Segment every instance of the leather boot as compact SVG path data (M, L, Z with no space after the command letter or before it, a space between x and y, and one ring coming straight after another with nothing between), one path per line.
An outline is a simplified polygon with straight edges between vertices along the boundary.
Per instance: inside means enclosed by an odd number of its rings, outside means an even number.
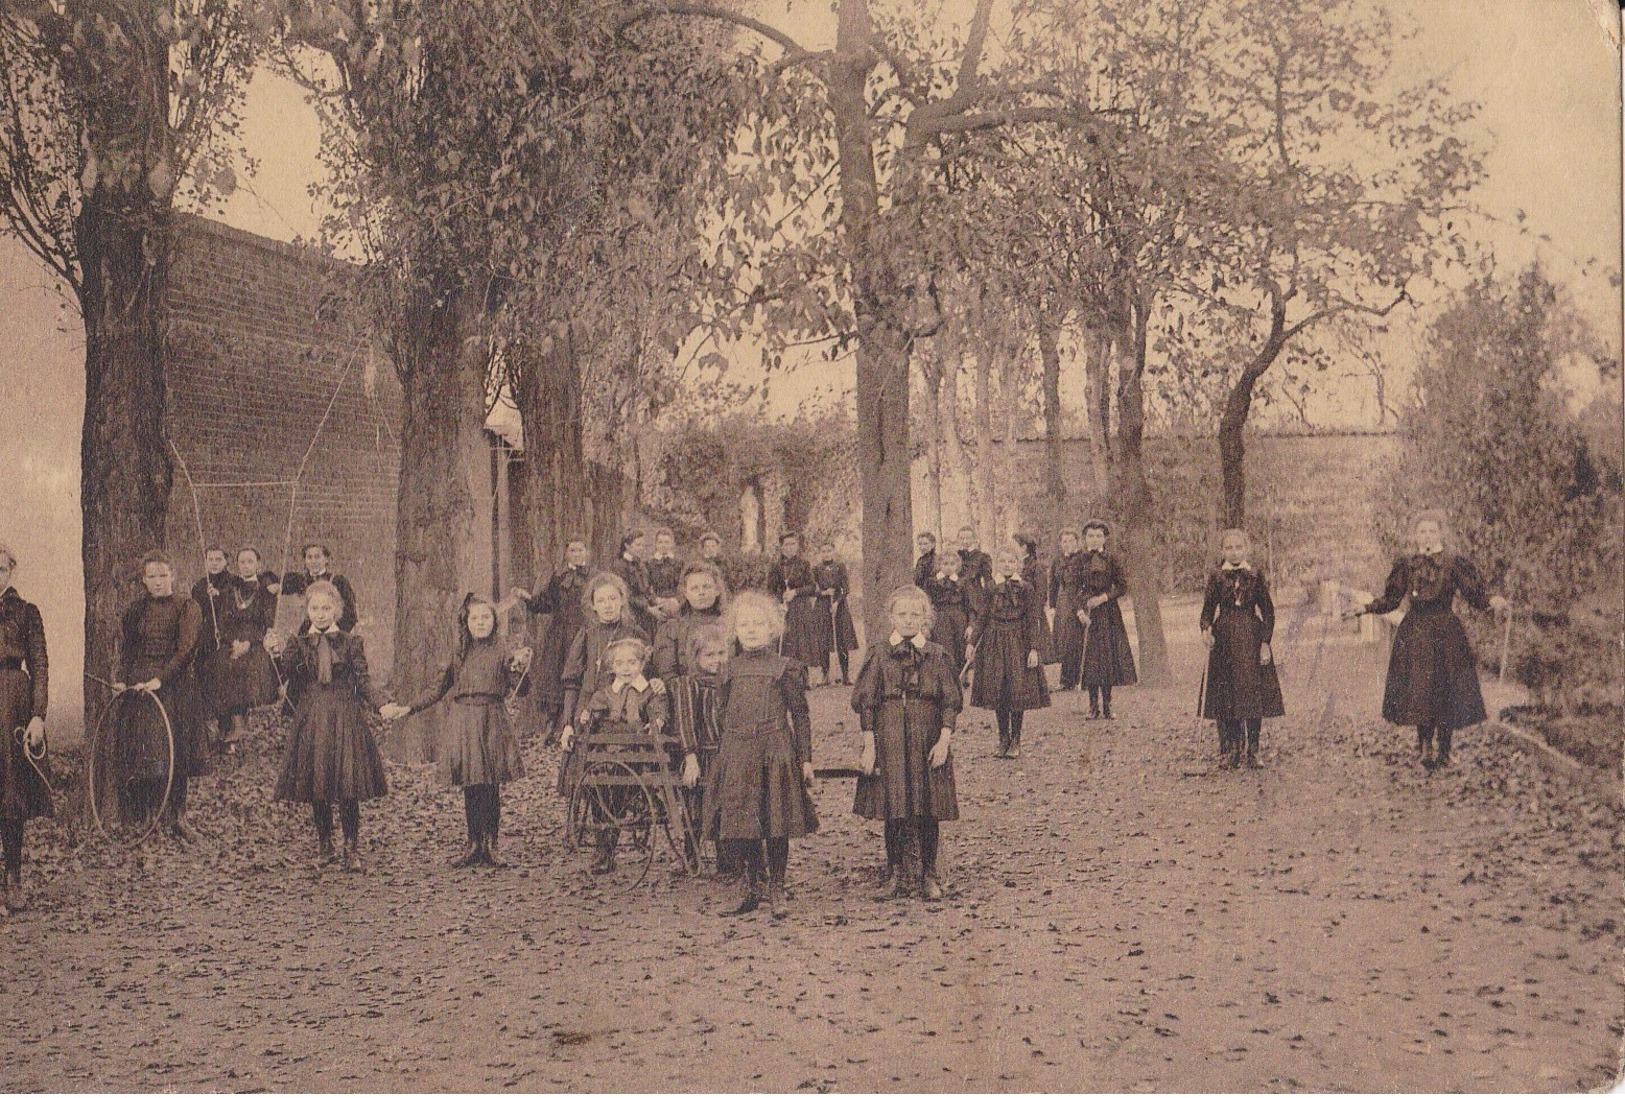
M762 897L762 883L760 873L753 867L746 867L743 874L746 886L744 896L736 907L724 913L729 916L742 916L755 911L760 905Z
M1453 730L1442 728L1437 732L1437 746L1434 765L1436 769L1448 767L1451 763L1451 751L1453 735Z
M1258 769L1261 765L1259 759L1259 750L1260 730L1248 726L1246 733L1246 766L1251 769Z
M363 864L359 854L357 842L352 839L345 839L343 846L342 864L345 871L356 873L364 872Z

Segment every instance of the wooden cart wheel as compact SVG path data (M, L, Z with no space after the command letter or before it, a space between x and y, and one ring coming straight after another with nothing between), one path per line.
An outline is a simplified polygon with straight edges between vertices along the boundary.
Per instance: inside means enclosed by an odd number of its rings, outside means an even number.
M644 779L635 769L620 761L598 760L586 765L572 801L570 834L578 847L596 845L598 834L603 830L612 828L620 831L619 852L641 860L638 873L625 887L637 887L646 877L654 856L653 832L657 817L654 797Z

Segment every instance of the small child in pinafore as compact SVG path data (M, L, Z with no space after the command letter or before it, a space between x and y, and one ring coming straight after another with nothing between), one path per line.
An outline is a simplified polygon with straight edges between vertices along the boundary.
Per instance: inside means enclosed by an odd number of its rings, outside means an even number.
M808 789L814 779L805 664L777 653L776 644L784 634L785 611L781 601L754 590L735 599L729 621L740 650L722 669L718 700L721 717L721 742L705 794L705 830L721 849L725 843L746 871L746 895L729 914L742 915L757 909L765 895L774 918L785 916L784 885L790 840L817 831L818 821Z
M602 731L641 732L658 738L669 719L669 703L664 691L644 675L650 652L648 644L639 638L624 638L610 643L605 650L605 658L613 675L612 679L594 691L584 708L581 735L589 741L593 733ZM592 868L594 875L614 872L619 833L617 828L600 826L598 830L598 856ZM611 790L604 793L612 802L619 791Z
M704 788L713 770L721 736L717 703L720 672L727 658L728 645L722 625L709 623L692 630L687 637L686 671L669 679L667 691L672 711L673 730L681 747L686 804L693 820L698 821L703 807ZM736 869L724 850L719 850L716 865L718 875L727 875Z
M384 707L384 717L392 719L419 713L449 696L453 700L437 731L436 758L439 779L448 786L463 788L468 840L464 853L451 864L459 868L481 865L501 867L496 851L500 821L500 785L524 775L519 746L505 707L509 696L522 696L529 688L527 672L533 652L526 646L508 652L496 635L497 611L491 601L469 594L459 614L457 650L434 684L407 704Z
M951 751L954 727L963 702L957 671L944 647L926 640L933 615L931 600L922 589L911 585L894 589L887 606L892 631L887 644L870 646L850 701L860 718L864 744L853 811L864 818L883 821L887 864L882 884L891 888L877 898L905 897L916 883L924 899L941 899L942 889L936 870L940 822L959 819Z

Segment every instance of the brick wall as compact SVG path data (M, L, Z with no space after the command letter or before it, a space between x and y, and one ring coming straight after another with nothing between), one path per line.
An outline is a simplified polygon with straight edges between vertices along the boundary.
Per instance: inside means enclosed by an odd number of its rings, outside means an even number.
M204 544L257 545L272 570L301 567L300 546L318 540L332 547L336 567L354 583L370 654L382 678L392 664L395 532L401 395L393 367L373 340L364 313L346 294L355 270L312 252L190 216L179 223L172 262L170 307L169 434L178 456L167 538L188 585L199 576ZM288 599L279 622L285 629L298 621L301 599Z

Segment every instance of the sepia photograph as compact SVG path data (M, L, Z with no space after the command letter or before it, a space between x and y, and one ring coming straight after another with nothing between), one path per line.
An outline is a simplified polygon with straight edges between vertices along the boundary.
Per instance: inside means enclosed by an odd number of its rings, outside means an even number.
M1625 171L1620 6L1612 0L0 0L0 1091L68 1093L1392 1093L1605 1093L1620 1085L1625 1042Z

